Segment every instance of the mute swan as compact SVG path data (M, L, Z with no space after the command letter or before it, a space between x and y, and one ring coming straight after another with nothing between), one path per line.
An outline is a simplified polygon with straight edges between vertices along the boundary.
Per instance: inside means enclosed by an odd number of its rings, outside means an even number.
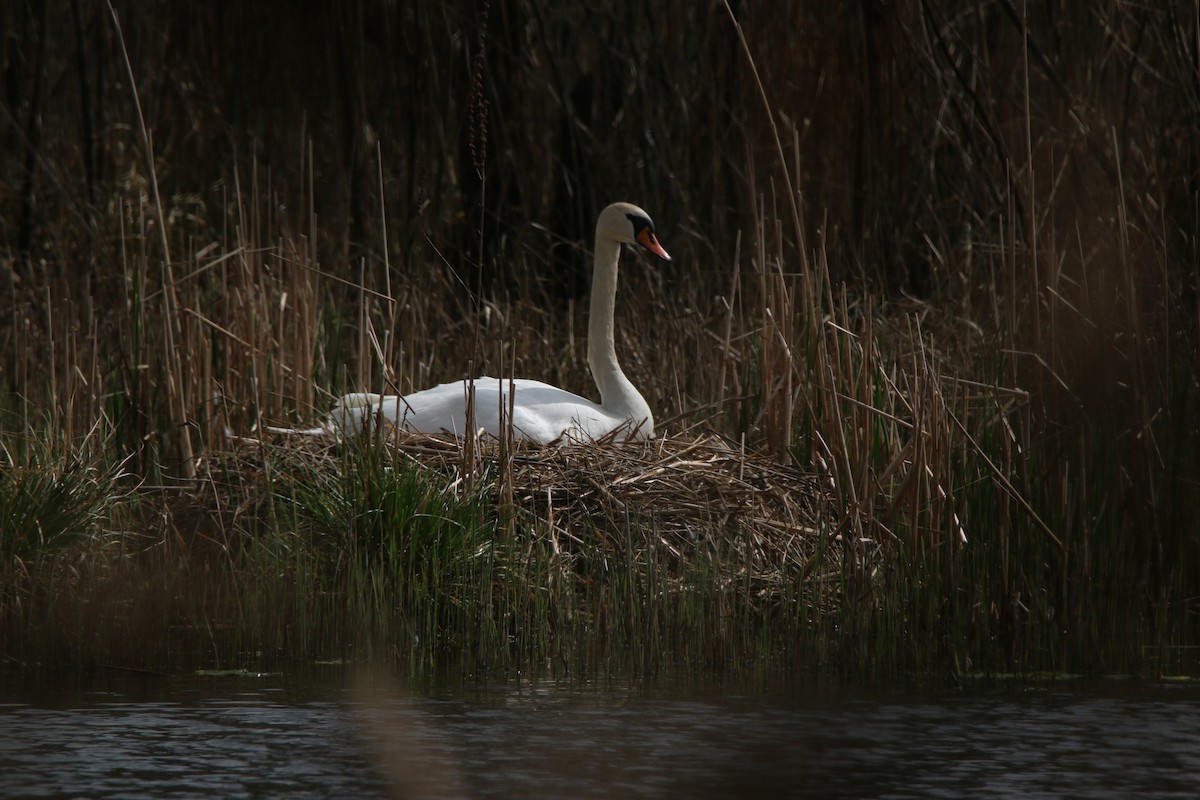
M654 225L645 211L629 203L615 203L605 208L597 219L588 336L588 362L601 397L600 404L537 380L482 377L474 379L475 429L498 438L501 431L501 408L508 418L510 384L513 392L511 423L514 438L546 445L561 441L580 442L613 434L616 441L653 438L653 414L643 397L624 374L617 360L614 339L614 314L621 243L639 246L666 261L671 258L657 240ZM359 431L379 414L405 430L429 433L447 432L461 437L465 430L468 381L462 380L399 397L360 393L343 395L330 416L334 428Z

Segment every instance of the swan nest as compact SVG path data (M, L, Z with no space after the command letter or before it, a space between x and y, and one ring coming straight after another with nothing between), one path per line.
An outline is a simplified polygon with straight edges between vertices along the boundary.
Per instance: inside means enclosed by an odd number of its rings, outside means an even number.
M425 471L448 492L462 493L473 484L498 505L519 509L515 524L546 538L565 562L611 552L612 558L647 560L682 584L693 567L715 576L719 587L735 592L745 591L766 603L803 601L811 608L834 609L845 583L843 561L853 561L856 576L873 571L874 553L863 553L862 540L850 547L827 480L771 458L746 452L716 434L697 437L661 436L650 442L599 442L547 448L520 442L506 446L490 437L472 443L392 428L378 440L396 460ZM286 436L263 442L241 439L244 444L266 445L273 455L341 463L341 442Z

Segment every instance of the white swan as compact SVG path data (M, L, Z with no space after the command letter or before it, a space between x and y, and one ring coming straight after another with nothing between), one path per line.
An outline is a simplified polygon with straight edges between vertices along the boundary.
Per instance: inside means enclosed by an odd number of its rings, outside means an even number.
M510 385L513 392L511 422L514 439L532 441L544 445L597 439L611 435L615 441L653 438L653 414L643 397L624 374L617 360L614 339L614 314L621 243L639 246L664 260L671 258L657 240L653 223L644 210L627 203L614 203L603 210L597 219L588 338L588 362L602 400L599 404L559 388L534 380L481 377L473 380L475 404L474 425L477 431L498 438L502 429L502 415L508 423ZM464 380L401 396L358 393L342 396L329 417L334 428L344 431L361 430L380 415L405 430L429 433L447 432L460 437L465 433L468 381Z

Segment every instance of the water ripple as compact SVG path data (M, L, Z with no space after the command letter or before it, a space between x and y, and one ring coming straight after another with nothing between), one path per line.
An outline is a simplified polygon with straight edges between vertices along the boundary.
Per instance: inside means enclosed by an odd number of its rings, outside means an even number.
M1088 692L1015 693L883 698L843 694L766 698L750 696L666 697L626 690L523 686L465 690L447 699L403 699L382 690L365 696L329 688L330 700L292 700L277 690L253 690L230 696L142 702L119 701L119 695L98 695L71 708L0 704L0 796L33 798L344 797L383 796L390 790L383 776L404 781L404 770L455 779L421 786L458 786L473 797L718 797L1043 798L1194 797L1200 782L1200 698L1161 692L1111 697Z

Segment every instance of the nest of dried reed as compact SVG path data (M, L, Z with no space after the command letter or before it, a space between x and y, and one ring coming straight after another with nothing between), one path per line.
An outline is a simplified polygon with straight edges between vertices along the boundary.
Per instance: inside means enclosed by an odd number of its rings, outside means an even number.
M788 592L798 583L840 565L840 548L829 546L837 528L832 506L817 477L734 447L717 435L696 438L662 437L648 443L613 445L597 443L518 454L512 458L513 503L538 512L560 541L578 542L590 533L600 538L609 550L649 548L656 563L669 564L685 575L687 567L702 564L717 568L725 581L765 596Z
M465 441L392 429L375 441L389 452L392 463L404 463L424 472L447 492L481 491L507 511L513 534L543 537L565 566L599 557L625 563L649 564L672 585L684 587L700 574L724 589L761 602L800 601L812 610L836 608L844 581L843 562L848 553L832 491L820 476L746 450L717 435L662 436L650 442L594 442L553 448L487 439ZM327 460L323 468L338 469L340 442L289 436L272 443L271 450L291 458Z

